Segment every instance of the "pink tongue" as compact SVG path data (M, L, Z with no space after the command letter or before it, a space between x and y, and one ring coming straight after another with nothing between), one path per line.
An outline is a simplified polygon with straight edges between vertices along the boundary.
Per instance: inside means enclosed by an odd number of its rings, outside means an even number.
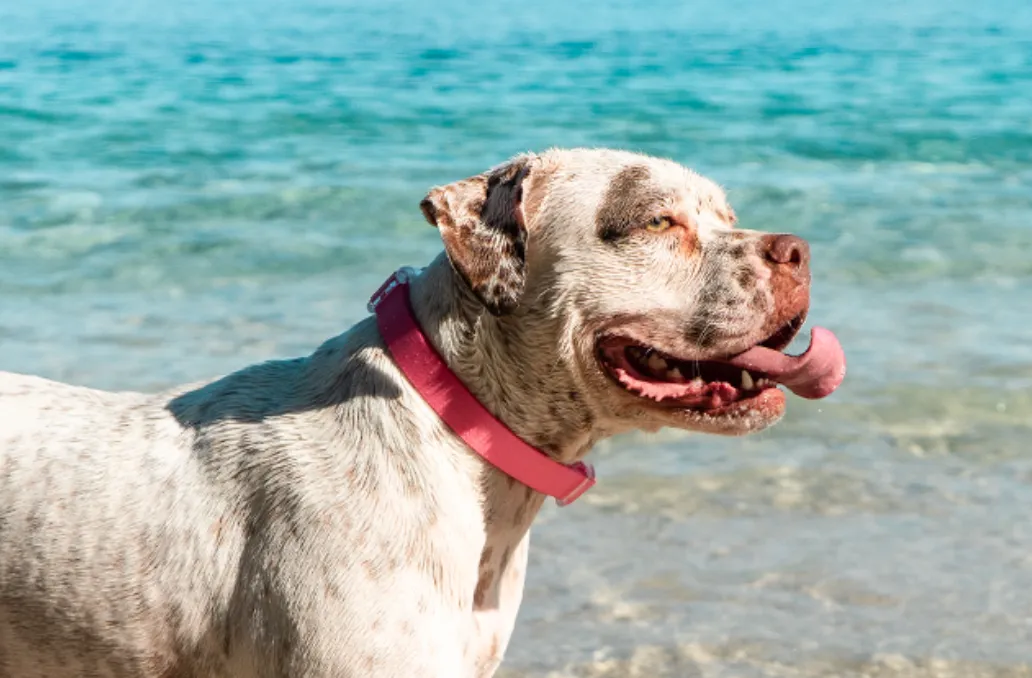
M810 399L819 399L831 394L843 381L846 370L846 362L842 347L832 332L820 327L813 327L810 345L804 353L798 356L790 356L775 350L758 346L736 356L728 361L731 365L748 370L762 373L787 387L798 396Z

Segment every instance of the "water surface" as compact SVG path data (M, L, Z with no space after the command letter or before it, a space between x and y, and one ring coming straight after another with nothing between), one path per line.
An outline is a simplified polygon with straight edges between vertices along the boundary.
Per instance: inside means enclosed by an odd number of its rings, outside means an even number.
M1021 0L946 4L929 0L865 4L738 0L718 5L662 0L638 7L607 1L492 3L201 1L38 0L0 3L0 367L103 388L149 390L225 373L259 360L305 354L363 316L366 296L398 265L425 263L441 245L416 208L427 187L476 173L516 152L571 145L612 146L669 156L725 184L744 226L805 235L814 250L814 320L837 331L850 358L850 376L838 394L818 404L793 400L785 422L758 437L730 440L667 433L617 438L596 451L600 485L575 506L545 512L537 529L525 604L506 665L509 676L1003 677L1032 675L1032 330L1032 5Z

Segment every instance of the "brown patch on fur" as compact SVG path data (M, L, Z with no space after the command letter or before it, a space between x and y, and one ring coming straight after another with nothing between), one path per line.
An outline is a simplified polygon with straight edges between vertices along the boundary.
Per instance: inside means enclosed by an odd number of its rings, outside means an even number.
M678 224L681 224L680 243L680 248L683 255L689 257L696 255L701 251L701 244L699 239L697 226L692 219L678 219Z
M487 592L494 583L494 571L489 569L481 574L474 593L474 605L478 608L483 606Z
M756 278L756 274L751 268L743 267L736 273L735 278L737 282L742 289L749 289L755 282Z
M522 567L514 566L507 571L507 576L511 582L516 582L522 576L523 572Z
M479 563L482 569L490 560L493 554L493 547L489 546L486 546L483 551L481 556L480 563Z
M443 590L445 580L444 569L440 562L436 561L431 564L430 567L435 589L439 590Z
M506 547L500 561L500 570L505 570L508 564L511 557L512 551L511 545Z
M649 185L650 173L648 167L641 165L629 165L614 176L607 189L596 214L596 224L599 237L606 241L614 241L642 227L654 216L661 205L665 196Z
M514 514L513 521L513 525L521 525L524 521L526 516L527 510L527 503L521 503L517 508Z

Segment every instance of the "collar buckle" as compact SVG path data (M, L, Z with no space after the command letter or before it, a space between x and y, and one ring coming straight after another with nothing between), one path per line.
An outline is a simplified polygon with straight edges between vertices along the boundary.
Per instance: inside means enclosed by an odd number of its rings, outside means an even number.
M569 467L582 473L584 477L582 481L567 494L562 497L556 497L555 502L560 507L564 507L574 502L595 484L595 471L592 465L579 461L569 465Z
M407 266L398 269L381 285L371 297L367 304L367 312L374 313L382 301L399 287L408 283L419 275L422 269L418 270Z

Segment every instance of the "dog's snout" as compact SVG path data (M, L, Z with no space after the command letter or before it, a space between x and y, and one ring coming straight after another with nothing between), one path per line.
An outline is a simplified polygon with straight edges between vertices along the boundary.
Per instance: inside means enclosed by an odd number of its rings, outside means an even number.
M787 265L797 270L804 271L808 268L810 258L809 245L805 240L797 236L785 234L766 236L764 245L765 249L764 256L770 263L781 265Z

